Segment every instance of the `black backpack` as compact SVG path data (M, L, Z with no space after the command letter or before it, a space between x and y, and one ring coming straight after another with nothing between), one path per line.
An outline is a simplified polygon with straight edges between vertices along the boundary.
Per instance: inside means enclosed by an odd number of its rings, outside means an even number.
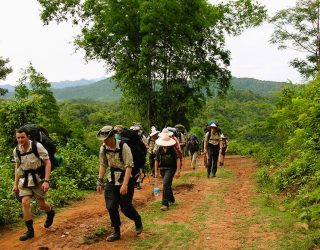
M47 130L44 128L35 124L27 124L23 126L23 127L27 130L30 137L29 139L32 141L32 151L25 154L34 153L39 159L39 154L36 146L36 142L37 142L41 143L48 152L49 158L51 162L51 171L53 171L56 167L60 165L60 164L55 156L55 154L57 151L56 145L54 141L51 138ZM16 152L19 159L21 162L21 155L22 155L17 146L16 148Z
M130 147L133 158L133 165L134 165L131 173L134 178L137 179L141 175L140 170L145 174L145 165L146 159L147 149L145 145L142 141L140 135L134 131L126 129L125 129L121 132L120 137L121 137L119 154L120 160L123 161L122 156L123 144L125 143ZM107 150L104 146L104 148L107 153Z

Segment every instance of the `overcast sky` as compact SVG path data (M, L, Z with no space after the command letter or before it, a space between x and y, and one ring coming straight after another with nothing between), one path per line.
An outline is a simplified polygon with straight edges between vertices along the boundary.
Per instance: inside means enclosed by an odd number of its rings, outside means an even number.
M102 63L96 62L85 63L84 58L84 53L81 51L75 52L73 44L73 37L77 34L78 29L68 24L63 23L58 25L51 23L47 26L42 25L39 15L39 3L35 0L0 0L0 56L10 59L10 65L13 69L13 73L10 74L5 81L0 81L0 84L9 83L14 85L21 75L21 69L27 68L29 62L51 82L66 80L91 79L106 76L105 70ZM273 30L272 26L268 24L264 24L259 27L245 31L240 37L227 38L227 47L231 52L232 61L230 69L234 77L249 77L264 80L285 81L289 80L300 83L301 79L298 73L288 65L289 61L298 55L293 51L279 51L275 45L270 45L268 41ZM281 9L293 6L295 1L293 0L259 0L259 2L266 5L271 14Z

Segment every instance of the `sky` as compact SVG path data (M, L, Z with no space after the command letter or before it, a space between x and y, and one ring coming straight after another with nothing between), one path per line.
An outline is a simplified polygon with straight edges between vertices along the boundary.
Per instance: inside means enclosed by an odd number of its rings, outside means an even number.
M13 73L9 74L5 80L0 81L0 85L8 83L11 84L16 84L21 75L21 70L26 69L30 61L37 71L42 73L50 82L55 82L67 80L94 79L108 76L102 62L95 61L85 62L83 51L76 51L73 42L73 38L78 34L79 30L77 27L73 27L70 23L62 23L58 25L54 22L44 26L40 18L40 6L36 0L0 0L0 55L4 58L9 58L10 62L8 65L13 68ZM272 45L268 42L273 30L273 25L265 23L260 26L247 30L238 37L228 37L226 46L231 52L231 64L230 69L234 77L246 77L255 78L260 80L283 81L291 81L297 83L302 81L300 75L293 69L289 67L289 61L294 58L301 55L291 50L278 50L276 45ZM270 15L274 14L278 10L294 6L295 0L259 0L257 1L267 6ZM217 0L208 0L214 2Z

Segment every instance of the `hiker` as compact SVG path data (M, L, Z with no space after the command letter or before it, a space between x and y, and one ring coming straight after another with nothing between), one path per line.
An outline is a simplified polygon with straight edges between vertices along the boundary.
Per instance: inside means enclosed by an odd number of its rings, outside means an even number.
M49 182L51 170L51 164L48 153L42 144L38 142L34 142L38 152L39 158L34 154L32 148L32 141L29 139L30 135L26 128L22 127L16 130L16 138L18 145L13 151L14 160L16 164L15 169L15 179L13 188L13 192L19 195L22 199L22 205L23 217L27 230L24 234L20 236L19 240L24 241L34 237L34 232L32 214L30 206L32 196L36 199L41 209L45 211L47 215L44 227L48 228L52 225L55 213L50 204L45 201L45 195L49 189Z
M115 138L119 140L121 140L121 133L124 129L124 126L122 125L116 125L115 127L114 125L115 134Z
M204 154L207 155L207 177L210 178L211 170L212 172L212 177L216 177L217 167L220 148L220 145L221 137L218 131L219 131L217 125L212 122L207 124L209 125L207 126L209 131L205 134L204 147Z
M160 132L159 130L158 132L154 126L152 126L150 135L148 136L147 141L147 145L149 156L149 162L152 176L154 176L154 167L155 157L158 147L158 146L155 142L158 137L158 135Z
M182 170L183 164L183 152L180 145L178 138L175 136L177 136L177 132L176 128L168 127L166 129L165 127L159 135L160 137L160 135L165 133L169 135L169 137L170 137L176 141L175 145L174 145L178 153L178 155L180 159L180 167Z
M186 144L186 136L184 134L185 128L182 124L178 124L176 125L175 126L176 132L176 136L179 142L181 149L184 153L185 150Z
M172 189L172 184L174 176L179 179L180 175L180 159L178 155L177 151L174 146L176 142L174 139L170 138L167 133L159 133L159 137L156 141L156 144L160 146L156 154L155 161L155 179L158 175L158 169L160 169L160 174L163 179L163 184L162 205L159 210L165 211L169 209L169 205L174 204L175 200Z
M115 138L115 131L112 126L107 125L100 129L96 137L104 143L100 146L99 157L99 163L100 163L98 180L97 185L97 192L101 193L103 188L104 181L103 179L107 168L111 168L107 177L105 189L105 201L107 210L108 210L114 232L107 237L107 241L112 242L120 239L120 228L121 224L119 210L119 206L124 214L126 216L135 222L135 231L137 235L141 234L143 227L141 217L133 206L132 201L134 193L134 179L131 175L133 164L133 157L130 148L125 142L122 148L122 155L120 158L120 141Z
M138 134L138 135L140 139L143 143L145 151L146 153L147 151L147 140L145 136L143 134L143 130L141 126L142 125L133 125L135 126L131 126L130 129L131 130ZM142 171L144 168L145 163L145 159L144 160L143 166L138 166L140 170L140 173L138 177L136 178L135 179L135 185L134 185L136 189L142 189L141 185L142 181L142 177L144 173ZM146 158L146 154L145 157L143 157Z
M228 142L227 137L225 137L222 133L221 135L221 148L219 158L219 166L224 166L224 163L225 155L228 149Z
M191 159L191 164L192 170L195 170L196 166L197 159L199 148L199 143L197 137L195 135L191 135L189 138L187 146L187 150Z

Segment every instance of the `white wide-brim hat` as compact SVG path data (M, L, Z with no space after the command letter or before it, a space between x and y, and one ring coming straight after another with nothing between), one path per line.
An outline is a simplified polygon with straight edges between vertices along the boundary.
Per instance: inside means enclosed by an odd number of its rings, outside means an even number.
M157 129L153 126L152 125L150 136L153 136L159 133L161 132L157 130L155 130Z
M170 131L166 128L165 127L159 135L159 137L162 137L168 135L169 137L173 135L173 132Z
M164 134L155 141L157 145L162 146L171 146L175 145L176 141L174 139L170 138L171 137L167 134Z
M106 126L105 126L98 131L100 132L98 132L96 137L98 138L96 139L103 141L114 134L114 130L112 126L108 125Z

